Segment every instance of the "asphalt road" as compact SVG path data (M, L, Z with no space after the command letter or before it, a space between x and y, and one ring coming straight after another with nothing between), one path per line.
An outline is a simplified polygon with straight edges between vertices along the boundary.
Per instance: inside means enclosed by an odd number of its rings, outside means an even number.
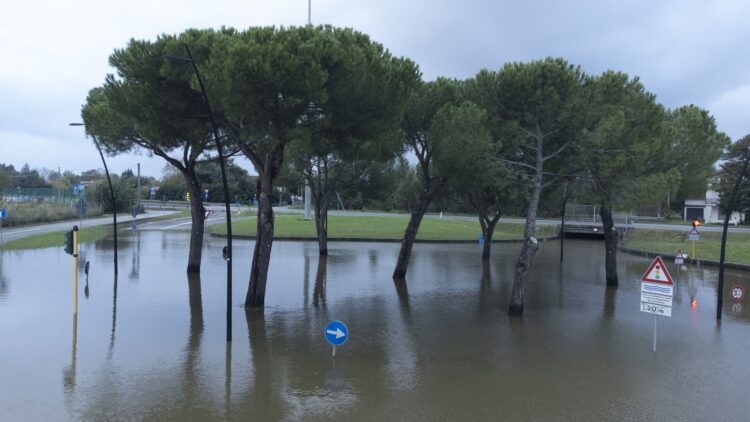
M14 240L33 235L70 229L72 225L79 224L78 220L2 229L2 237L4 242ZM191 217L186 217L146 222L138 225L138 230L191 230ZM330 210L328 215L339 216L346 216L409 217L408 213L391 213L371 211L352 211ZM684 225L653 223L631 223L629 227L655 230L690 231L690 225ZM424 218L453 220L476 221L478 217L470 216L428 214ZM214 212L206 221L207 226L223 223L225 219L222 207L214 207ZM135 220L141 220L176 213L174 210L160 210L150 209L147 213L139 215ZM83 227L87 227L111 224L111 217L101 217L83 220ZM285 207L276 207L275 212L291 214L303 214L304 210ZM133 218L128 214L120 214L118 218L118 224L122 223L124 227L129 228ZM719 232L723 229L720 225L705 226L699 228L699 232ZM538 219L536 224L549 225L557 225L561 222L557 219ZM522 224L526 221L522 218L501 218L500 222ZM739 233L750 233L750 227L734 227L730 226L729 231ZM597 223L566 220L566 224L587 225L601 225ZM233 216L233 221L249 220L256 217L239 217ZM243 206L243 211L248 209Z
M112 216L107 216L87 219L83 219L82 226L80 220L70 220L58 222L9 228L3 228L2 233L3 241L5 242L39 234L67 230L71 229L74 224L80 227L88 227L112 224ZM146 213L137 216L135 220L141 220L175 213L175 211L159 211L151 210ZM133 219L130 214L121 214L117 216L118 224L129 227Z
M666 224L653 222L655 223L630 223L628 227L657 230L688 231L691 229L691 225ZM387 217L410 216L406 213L393 213L362 211L352 211L330 210L328 215L341 216L372 216ZM442 217L438 214L427 214L424 218L456 220L465 220L476 221L478 217L472 216L466 216L444 215ZM699 232L722 232L722 225L704 225L698 228ZM277 207L275 210L286 213L303 214L304 210L285 207ZM560 225L560 219L537 219L537 224L548 225ZM566 218L566 224L601 226L601 223L595 223L588 221L573 221ZM525 224L525 218L501 218L501 222L510 223ZM750 228L746 227L734 227L730 225L729 232L746 233L750 233Z

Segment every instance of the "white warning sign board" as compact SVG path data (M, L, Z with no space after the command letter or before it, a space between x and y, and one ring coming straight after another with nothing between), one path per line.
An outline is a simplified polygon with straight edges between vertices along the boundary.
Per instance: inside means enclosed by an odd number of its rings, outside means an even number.
M645 272L641 279L641 311L658 315L671 317L672 302L673 294L673 281L661 258L657 256Z

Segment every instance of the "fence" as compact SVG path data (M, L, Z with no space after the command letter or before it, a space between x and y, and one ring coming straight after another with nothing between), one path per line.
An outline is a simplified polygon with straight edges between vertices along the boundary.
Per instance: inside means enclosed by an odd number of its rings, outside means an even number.
M81 198L85 198L85 191L81 190L46 188L9 188L0 191L0 200L7 202L31 202L44 203L67 204L76 204Z
M566 204L565 211L565 216L566 222L574 223L578 222L583 223L601 224L602 223L600 215L600 206L594 205ZM628 220L628 214L618 212L613 214L613 222L617 225L626 224Z

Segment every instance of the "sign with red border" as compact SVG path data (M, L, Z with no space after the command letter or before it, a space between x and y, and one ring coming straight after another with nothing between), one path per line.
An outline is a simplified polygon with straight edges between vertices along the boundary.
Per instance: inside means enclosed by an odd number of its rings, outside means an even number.
M736 302L740 302L744 299L745 295L745 290L741 285L737 284L738 285L734 285L730 291L730 296L732 300Z
M661 257L657 256L648 268L642 277L640 282L649 283L653 283L670 285L670 286L674 284L670 275Z

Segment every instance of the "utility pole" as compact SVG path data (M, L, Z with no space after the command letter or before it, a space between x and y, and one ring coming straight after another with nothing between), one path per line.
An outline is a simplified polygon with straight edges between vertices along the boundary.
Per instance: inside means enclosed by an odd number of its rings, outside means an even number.
M141 172L140 163L138 163L137 166L137 194L136 199L137 197L136 207L137 205L140 209L140 201L141 181Z

